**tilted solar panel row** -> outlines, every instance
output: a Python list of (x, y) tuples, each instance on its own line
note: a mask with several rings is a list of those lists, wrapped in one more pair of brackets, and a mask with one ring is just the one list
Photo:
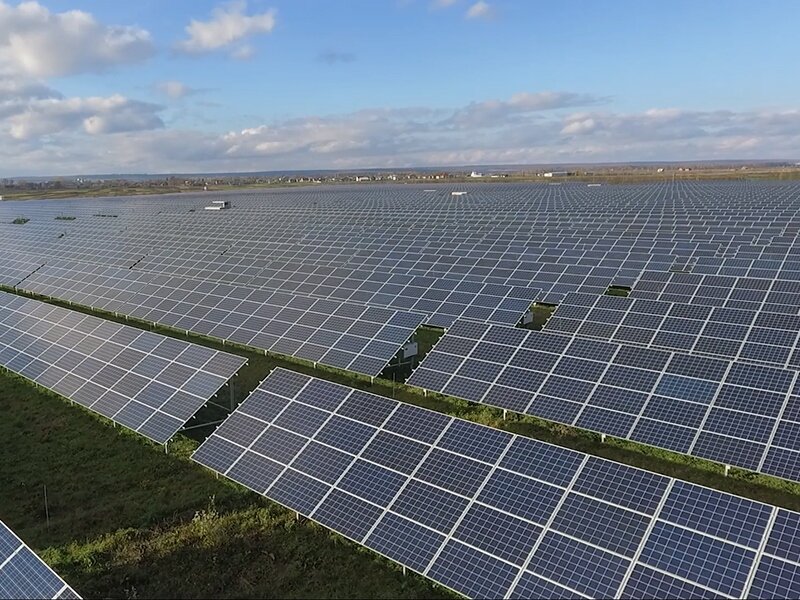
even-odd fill
[(800, 383), (796, 383), (798, 372), (767, 366), (659, 350), (558, 334), (460, 321), (447, 331), (408, 379), (408, 384), (436, 392), (720, 462), (800, 482)]
[(247, 361), (242, 357), (119, 324), (0, 291), (0, 366), (21, 375), (158, 443), (165, 443), (236, 374)]

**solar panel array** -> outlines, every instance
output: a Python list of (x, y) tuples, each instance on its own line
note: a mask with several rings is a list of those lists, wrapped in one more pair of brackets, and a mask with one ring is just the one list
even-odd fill
[(309, 296), (364, 303), (369, 305), (416, 312), (426, 315), (425, 324), (438, 327), (449, 327), (457, 318), (464, 318), (515, 326), (531, 306), (542, 294), (540, 289), (518, 286), (480, 283), (435, 277), (414, 276), (340, 267), (320, 266), (272, 261), (262, 264), (263, 260), (231, 255), (197, 257), (190, 253), (190, 257), (184, 257), (184, 252), (177, 252), (178, 256), (149, 256), (135, 265), (137, 269), (212, 280), (237, 282), (247, 286), (301, 294)]
[(395, 356), (424, 320), (424, 315), (332, 300), (327, 300), (211, 282), (70, 261), (51, 261), (18, 285), (20, 289), (200, 334), (371, 376), (377, 376)]
[[(665, 348), (679, 354), (725, 357), (735, 373), (751, 364), (795, 369), (794, 317), (800, 316), (799, 184), (795, 182), (671, 182), (617, 186), (499, 184), (438, 186), (433, 194), (418, 186), (340, 186), (246, 191), (212, 196), (232, 200), (233, 209), (212, 214), (202, 210), (211, 196), (202, 193), (153, 198), (26, 202), (0, 204), (0, 254), (14, 258), (24, 251), (47, 263), (20, 284), (25, 289), (373, 376), (379, 373), (406, 340), (399, 330), (419, 321), (448, 326), (457, 318), (482, 323), (514, 324), (530, 300), (560, 302), (575, 291), (596, 297), (589, 320), (577, 316), (583, 307), (562, 306), (547, 329), (563, 328), (580, 336), (615, 340), (628, 347)], [(725, 413), (725, 425), (671, 413), (673, 401), (685, 401), (693, 411), (698, 397), (682, 391), (678, 398), (621, 384), (625, 407), (582, 397), (584, 384), (596, 384), (583, 373), (564, 382), (564, 390), (537, 391), (536, 414), (612, 433), (623, 431), (660, 445), (724, 459), (739, 452), (736, 463), (795, 477), (794, 443), (775, 432), (767, 436), (752, 423), (795, 422), (793, 415), (774, 414), (754, 401)], [(508, 405), (522, 404), (531, 382), (498, 386), (486, 379), (501, 362), (481, 359), (472, 365), (487, 372), (462, 376), (426, 363), (412, 381), (464, 397)], [(396, 318), (403, 321), (387, 340), (363, 333), (380, 324), (363, 318), (368, 310), (398, 309)], [(622, 311), (607, 310), (602, 295), (610, 283), (634, 287), (620, 327), (609, 330)], [(322, 320), (332, 305), (315, 302), (342, 302), (347, 315), (365, 312), (351, 322)], [(645, 302), (653, 299), (672, 304), (667, 315), (640, 313)], [(522, 399), (493, 399), (487, 386), (522, 394)], [(646, 414), (638, 414), (634, 393), (647, 393)], [(9, 223), (23, 213), (32, 220), (23, 226)], [(53, 221), (65, 212), (77, 217), (76, 221)], [(656, 414), (663, 397), (670, 399), (670, 408)], [(646, 435), (628, 427), (654, 427)], [(786, 451), (771, 457), (772, 445)], [(706, 315), (700, 305), (715, 308)], [(450, 191), (468, 192), (455, 198)]]
[(24, 279), (41, 267), (45, 261), (36, 257), (22, 253), (16, 253), (9, 255), (0, 255), (0, 285), (10, 287), (15, 287)]
[(691, 304), (749, 310), (765, 311), (795, 315), (800, 314), (800, 282), (788, 280), (775, 280), (730, 276), (644, 271), (632, 288), (631, 297)]
[(0, 599), (6, 600), (37, 599), (45, 598), (56, 599), (80, 599), (78, 595), (13, 533), (5, 524), (0, 521)]
[(407, 381), (416, 387), (591, 430), (800, 482), (800, 383), (796, 383), (798, 372), (766, 366), (547, 333), (461, 321), (448, 330)]
[(639, 345), (762, 363), (793, 369), (800, 369), (800, 351), (797, 346), (800, 335), (800, 316), (781, 313), (666, 302), (643, 299), (573, 293), (566, 296), (545, 325), (545, 330)]
[(247, 362), (244, 358), (183, 341), (144, 331), (4, 292), (0, 292), (0, 365), (37, 383), (158, 443), (166, 443)]
[(279, 368), (273, 372), (197, 451), (195, 461), (457, 592), (474, 598), (632, 598), (717, 597), (793, 598), (800, 594), (800, 514), (511, 434)]

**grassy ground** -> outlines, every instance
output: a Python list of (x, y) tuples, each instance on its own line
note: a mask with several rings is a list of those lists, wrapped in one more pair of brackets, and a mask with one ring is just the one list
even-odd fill
[[(394, 565), (311, 523), (295, 521), (294, 514), (214, 475), (189, 461), (188, 456), (197, 443), (187, 439), (179, 440), (169, 455), (156, 446), (46, 392), (40, 391), (15, 376), (1, 375), (0, 380), (0, 437), (4, 442), (0, 447), (0, 517), (36, 550), (84, 597), (142, 598), (147, 597), (361, 597), (396, 598), (443, 597), (448, 595), (417, 575), (404, 576)], [(49, 525), (43, 496), (47, 486)]]
[[(715, 168), (697, 167), (693, 170), (680, 172), (670, 169), (660, 173), (653, 169), (629, 168), (621, 167), (610, 169), (601, 167), (590, 174), (562, 177), (544, 178), (533, 172), (518, 171), (501, 178), (473, 178), (466, 175), (450, 177), (442, 181), (433, 181), (427, 178), (403, 179), (399, 184), (465, 183), (490, 185), (500, 183), (535, 183), (543, 185), (562, 182), (616, 184), (645, 183), (664, 183), (672, 181), (763, 180), (800, 180), (800, 169), (792, 167), (754, 167), (744, 171), (727, 168)], [(202, 187), (180, 183), (154, 186), (131, 183), (126, 185), (112, 185), (59, 189), (24, 190), (12, 189), (0, 189), (0, 195), (6, 200), (59, 199), (82, 197), (98, 197), (159, 194), (203, 191)], [(270, 183), (208, 184), (207, 191), (263, 189), (318, 186), (315, 182), (293, 182), (275, 181)], [(324, 185), (352, 185), (354, 181), (325, 181)], [(363, 182), (362, 186), (391, 184), (389, 180)]]

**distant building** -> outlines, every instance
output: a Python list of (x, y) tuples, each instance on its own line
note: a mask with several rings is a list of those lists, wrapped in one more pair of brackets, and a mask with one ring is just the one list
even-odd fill
[(566, 171), (554, 171), (550, 172), (545, 172), (543, 176), (548, 178), (557, 177), (569, 176), (571, 173)]
[(472, 171), (470, 175), (471, 178), (480, 178), (484, 177), (483, 173)]

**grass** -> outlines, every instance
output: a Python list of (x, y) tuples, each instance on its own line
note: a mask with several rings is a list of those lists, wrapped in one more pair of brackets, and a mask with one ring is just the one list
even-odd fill
[[(363, 597), (394, 598), (447, 597), (447, 593), (415, 574), (404, 577), (396, 566), (310, 522), (297, 522), (293, 513), (214, 475), (189, 461), (188, 456), (197, 443), (180, 437), (169, 456), (155, 445), (53, 395), (37, 389), (17, 376), (1, 375), (0, 380), (0, 406), (5, 417), (0, 420), (0, 481), (4, 481), (0, 502), (0, 517), (50, 563), (84, 597), (136, 598), (141, 597)], [(45, 520), (44, 485), (47, 489), (50, 520)]]
[(629, 296), (631, 289), (627, 287), (619, 286), (611, 286), (606, 290), (606, 295), (614, 296), (625, 297)]
[(76, 217), (72, 216), (58, 216), (54, 218), (56, 219), (54, 220), (65, 221), (72, 221), (76, 220)]
[(15, 224), (24, 224), (30, 221), (30, 219), (24, 217), (20, 217), (15, 219), (10, 223)]

